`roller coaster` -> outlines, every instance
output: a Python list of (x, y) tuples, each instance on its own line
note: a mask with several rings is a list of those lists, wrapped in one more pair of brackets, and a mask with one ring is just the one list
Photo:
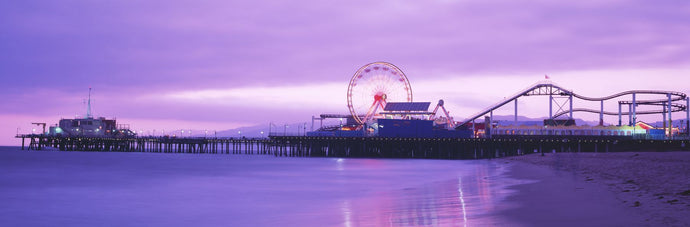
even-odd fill
[[(657, 114), (663, 114), (665, 119), (668, 114), (668, 121), (671, 121), (671, 113), (676, 112), (687, 112), (690, 119), (690, 112), (687, 110), (690, 105), (690, 100), (685, 93), (673, 91), (653, 90), (630, 90), (603, 97), (589, 97), (577, 94), (572, 91), (554, 83), (551, 81), (547, 80), (538, 82), (493, 105), (492, 105), (469, 117), (456, 126), (463, 127), (479, 118), (488, 114), (492, 115), (493, 111), (511, 102), (515, 102), (515, 118), (517, 122), (518, 98), (526, 96), (549, 96), (549, 118), (554, 119), (566, 115), (566, 113), (571, 120), (573, 112), (581, 112), (598, 113), (600, 116), (600, 125), (603, 125), (603, 115), (618, 115), (619, 119), (618, 126), (622, 126), (622, 115), (628, 115), (630, 118), (629, 126), (636, 122), (636, 115)], [(584, 108), (573, 108), (573, 97), (585, 101), (601, 102), (601, 107), (599, 110)], [(624, 96), (631, 96), (631, 100), (626, 100), (618, 101), (618, 112), (604, 111), (604, 101), (615, 99)], [(637, 100), (637, 94), (666, 96), (665, 98), (657, 99), (651, 99)], [(636, 106), (660, 106), (663, 108), (656, 110), (651, 110), (637, 111)], [(559, 109), (557, 113), (553, 114), (553, 104), (555, 103)], [(622, 106), (628, 106), (627, 112), (622, 112)], [(567, 101), (559, 103), (556, 99), (567, 99)], [(566, 109), (565, 104), (570, 104)]]
[[(393, 133), (389, 136), (398, 137), (400, 133), (407, 132), (423, 137), (439, 137), (443, 130), (461, 132), (471, 132), (470, 137), (491, 137), (492, 131), (502, 134), (510, 135), (520, 133), (524, 135), (562, 135), (576, 135), (580, 133), (587, 135), (632, 135), (644, 133), (672, 137), (674, 133), (679, 134), (681, 127), (673, 127), (672, 112), (686, 112), (688, 125), (684, 125), (686, 134), (690, 124), (690, 98), (683, 92), (660, 90), (629, 90), (602, 97), (592, 97), (578, 94), (549, 80), (539, 81), (459, 122), (454, 121), (445, 108), (442, 99), (432, 113), (428, 111), (429, 102), (413, 102), (411, 87), (406, 75), (398, 67), (386, 62), (375, 62), (363, 66), (356, 71), (349, 83), (347, 93), (347, 104), (350, 114), (323, 114), (318, 117), (312, 117), (312, 132), (317, 119), (321, 123), (318, 131), (322, 131), (324, 136), (336, 131), (343, 135), (348, 133), (352, 136), (381, 136), (382, 131)], [(530, 96), (548, 96), (548, 117), (540, 127), (533, 127), (532, 123), (518, 123), (518, 99)], [(499, 126), (493, 119), (493, 112), (511, 102), (515, 103), (515, 124), (509, 125), (504, 124)], [(582, 112), (599, 114), (599, 126), (575, 125), (573, 112)], [(663, 130), (637, 120), (637, 115), (661, 114), (663, 118)], [(574, 99), (601, 104), (599, 109), (573, 107)], [(617, 125), (612, 124), (604, 125), (604, 115), (618, 115)], [(323, 127), (323, 119), (339, 118), (341, 124)], [(604, 102), (618, 102), (618, 111), (604, 110)], [(475, 124), (476, 119), (487, 116), (483, 123)], [(624, 125), (623, 114), (628, 116), (628, 122)], [(442, 114), (436, 115), (440, 109)], [(641, 105), (646, 107), (638, 110)], [(322, 135), (315, 132), (313, 135)]]

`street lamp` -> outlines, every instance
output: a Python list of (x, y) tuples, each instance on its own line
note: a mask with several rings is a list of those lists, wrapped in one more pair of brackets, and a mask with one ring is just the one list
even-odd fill
[(287, 132), (286, 134), (287, 131), (288, 126), (289, 127), (286, 123), (284, 126), (284, 132), (283, 136), (286, 136)]
[(263, 136), (264, 132), (262, 130), (260, 133), (263, 138)]
[(238, 134), (241, 139), (241, 131), (238, 131)]

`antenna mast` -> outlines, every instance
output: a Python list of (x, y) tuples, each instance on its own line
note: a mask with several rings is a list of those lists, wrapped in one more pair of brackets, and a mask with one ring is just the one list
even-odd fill
[(93, 118), (91, 112), (91, 101), (90, 97), (92, 88), (90, 86), (89, 89), (89, 93), (87, 107), (87, 112), (86, 116), (87, 120), (89, 118)]

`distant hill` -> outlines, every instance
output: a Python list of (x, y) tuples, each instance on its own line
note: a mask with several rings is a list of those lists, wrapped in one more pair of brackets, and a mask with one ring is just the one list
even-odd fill
[[(679, 120), (673, 120), (672, 123), (674, 127), (679, 127), (683, 128), (685, 127), (687, 123), (686, 119), (681, 119)], [(658, 121), (654, 122), (644, 122), (651, 125), (655, 127), (663, 127), (663, 121)]]
[(307, 123), (301, 122), (302, 123), (279, 124), (271, 124), (269, 127), (269, 123), (245, 127), (230, 129), (216, 132), (216, 137), (238, 137), (240, 136), (253, 138), (262, 137), (267, 137), (269, 134), (269, 132), (277, 132), (281, 134), (286, 133), (289, 135), (304, 135), (304, 131), (310, 131), (311, 127), (311, 123)]
[[(264, 124), (230, 129), (226, 130), (218, 131), (214, 132), (217, 137), (236, 137), (240, 136), (249, 137), (268, 137), (269, 131), (274, 132), (283, 133), (285, 132), (294, 135), (304, 135), (305, 126), (304, 123), (295, 123), (287, 124), (271, 124), (269, 129), (269, 123)], [(543, 118), (531, 118), (522, 116), (518, 116), (519, 125), (543, 125)], [(514, 116), (504, 115), (494, 115), (494, 121), (498, 121), (498, 125), (512, 125), (514, 120)], [(599, 123), (595, 121), (588, 121), (576, 118), (575, 120), (577, 125), (588, 125), (593, 126)], [(311, 123), (307, 123), (306, 130), (310, 131), (311, 127)], [(213, 133), (209, 133), (208, 136), (213, 136)], [(203, 134), (197, 134), (197, 136), (203, 136)], [(318, 124), (314, 129), (318, 129)], [(481, 118), (478, 122), (483, 120)]]
[(269, 129), (268, 124), (263, 124), (261, 125), (257, 125), (253, 126), (230, 129), (216, 132), (218, 137), (237, 137), (241, 136), (248, 137), (264, 137), (268, 136)]

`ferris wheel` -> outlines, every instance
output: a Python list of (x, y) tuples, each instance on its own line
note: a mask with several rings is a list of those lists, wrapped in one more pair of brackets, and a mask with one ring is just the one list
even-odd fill
[(409, 81), (402, 71), (393, 64), (385, 62), (375, 62), (363, 66), (354, 74), (349, 84), (347, 94), (347, 102), (349, 110), (354, 119), (361, 125), (373, 119), (377, 114), (377, 110), (383, 110), (387, 102), (412, 102), (412, 93)]

